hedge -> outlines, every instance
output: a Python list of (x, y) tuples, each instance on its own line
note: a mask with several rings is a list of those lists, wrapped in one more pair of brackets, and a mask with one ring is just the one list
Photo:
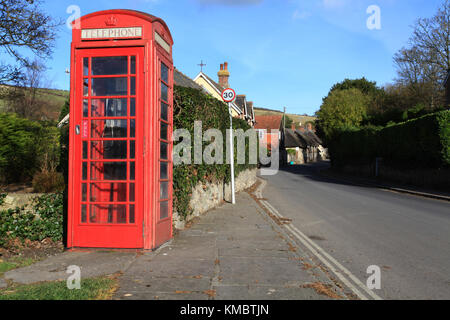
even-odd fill
[(427, 115), (416, 119), (382, 128), (378, 127), (367, 127), (360, 129), (350, 129), (342, 130), (329, 140), (329, 149), (332, 162), (335, 167), (349, 164), (364, 164), (369, 163), (377, 157), (382, 157), (385, 163), (392, 166), (399, 166), (413, 168), (433, 168), (450, 167), (450, 109), (436, 113)]

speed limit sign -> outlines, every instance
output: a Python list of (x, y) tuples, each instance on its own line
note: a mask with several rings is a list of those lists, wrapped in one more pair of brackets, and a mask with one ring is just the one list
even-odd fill
[(236, 99), (236, 94), (234, 90), (230, 88), (226, 88), (222, 93), (222, 98), (225, 102), (230, 103), (235, 101)]

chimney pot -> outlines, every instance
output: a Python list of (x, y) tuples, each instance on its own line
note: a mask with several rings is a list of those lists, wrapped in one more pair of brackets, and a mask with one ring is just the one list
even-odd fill
[(225, 62), (224, 65), (224, 69), (227, 70), (228, 70), (228, 62)]
[(224, 65), (222, 64), (220, 64), (220, 70), (224, 70)]

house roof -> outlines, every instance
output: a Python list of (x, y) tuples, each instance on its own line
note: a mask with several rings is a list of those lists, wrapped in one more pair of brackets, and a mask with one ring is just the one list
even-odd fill
[(252, 119), (253, 120), (255, 120), (254, 107), (254, 106), (253, 102), (249, 101), (251, 102), (247, 102), (247, 109), (248, 113)]
[(284, 144), (285, 148), (297, 148), (295, 147), (305, 148), (308, 146), (305, 140), (303, 140), (297, 132), (291, 129), (285, 129)]
[(279, 130), (281, 127), (282, 119), (282, 115), (261, 115), (259, 116), (255, 116), (256, 123), (254, 128), (256, 129), (260, 129), (271, 130), (271, 129), (275, 130)]
[(296, 134), (305, 142), (307, 146), (317, 147), (323, 144), (321, 140), (314, 132), (310, 131), (305, 131), (295, 130)]
[[(224, 88), (217, 83), (204, 73), (202, 72), (200, 72), (196, 77), (194, 80), (194, 81), (200, 77), (203, 77), (213, 88), (220, 96), (222, 93), (226, 88)], [(239, 107), (234, 101), (233, 103), (231, 103), (232, 108), (233, 108), (239, 113), (237, 114), (241, 114), (245, 111)]]
[(183, 87), (193, 88), (195, 89), (202, 90), (202, 87), (196, 83), (190, 78), (185, 75), (177, 69), (175, 67), (174, 72), (174, 81), (176, 85)]

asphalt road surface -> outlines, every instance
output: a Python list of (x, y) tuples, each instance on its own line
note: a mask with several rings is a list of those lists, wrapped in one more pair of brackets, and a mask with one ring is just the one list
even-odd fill
[(281, 215), (292, 220), (292, 224), (305, 234), (345, 267), (364, 284), (370, 275), (366, 273), (369, 266), (375, 265), (381, 268), (381, 289), (374, 292), (383, 299), (450, 299), (450, 202), (397, 193), (376, 188), (358, 186), (337, 180), (326, 178), (317, 173), (317, 169), (328, 164), (322, 164), (289, 167), (276, 175), (261, 177), (268, 182), (262, 194), (278, 211)]

